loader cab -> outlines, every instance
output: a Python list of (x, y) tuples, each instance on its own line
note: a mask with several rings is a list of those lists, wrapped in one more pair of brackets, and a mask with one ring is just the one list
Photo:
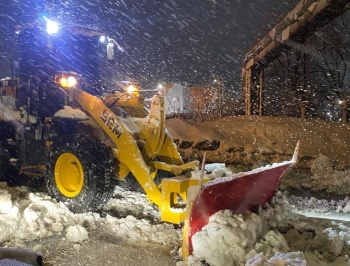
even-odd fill
[(21, 131), (16, 139), (21, 145), (19, 149), (19, 160), (21, 165), (40, 165), (45, 157), (45, 138), (49, 133), (44, 130), (49, 130), (51, 118), (66, 105), (70, 104), (67, 99), (67, 92), (64, 88), (73, 86), (94, 95), (100, 95), (102, 88), (100, 66), (106, 58), (106, 45), (99, 42), (103, 32), (75, 26), (57, 23), (53, 20), (44, 17), (34, 23), (20, 27), (17, 32), (17, 43), (19, 50), (19, 71), (20, 85), (16, 92), (15, 101), (16, 109), (23, 114)]
[(20, 51), (20, 78), (22, 82), (26, 82), (34, 78), (40, 81), (50, 80), (52, 81), (58, 72), (76, 72), (80, 77), (80, 81), (79, 86), (84, 90), (92, 94), (97, 95), (101, 93), (102, 85), (102, 77), (100, 71), (101, 64), (107, 59), (107, 51), (112, 48), (107, 48), (108, 44), (101, 44), (101, 36), (104, 36), (103, 32), (79, 27), (60, 24), (48, 18), (44, 17), (34, 24), (26, 27), (22, 27), (18, 32), (18, 40)]

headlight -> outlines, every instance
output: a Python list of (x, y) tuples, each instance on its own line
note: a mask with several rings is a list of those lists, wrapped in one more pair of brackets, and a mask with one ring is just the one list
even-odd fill
[(99, 39), (100, 43), (104, 43), (106, 40), (106, 36), (102, 35), (102, 37), (101, 35)]
[(75, 77), (71, 76), (67, 77), (69, 78), (62, 77), (60, 80), (60, 85), (63, 87), (69, 87), (69, 88), (73, 87), (77, 85), (77, 79)]
[(46, 22), (46, 30), (48, 34), (53, 35), (57, 33), (58, 33), (59, 29), (59, 25), (58, 22), (50, 20), (51, 19), (45, 18), (44, 18)]
[(133, 85), (129, 85), (127, 88), (127, 92), (130, 94), (134, 94), (137, 93), (138, 89)]
[(138, 87), (134, 85), (129, 85), (127, 88), (127, 92), (129, 95), (133, 95), (138, 96), (139, 94), (139, 89), (140, 91), (139, 87)]
[(71, 88), (76, 86), (77, 84), (78, 86), (78, 81), (77, 74), (73, 72), (59, 72), (59, 73), (55, 75), (55, 83), (56, 83), (65, 88)]

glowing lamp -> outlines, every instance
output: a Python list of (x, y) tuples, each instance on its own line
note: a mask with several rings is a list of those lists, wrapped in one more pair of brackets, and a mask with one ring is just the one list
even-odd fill
[(56, 74), (54, 79), (56, 84), (59, 84), (61, 87), (66, 88), (70, 88), (74, 87), (78, 85), (78, 78), (76, 73), (74, 72), (67, 72), (61, 71)]
[(106, 36), (103, 35), (99, 37), (101, 38), (99, 39), (100, 43), (104, 43), (106, 40)]
[(77, 85), (77, 79), (75, 77), (71, 76), (67, 77), (62, 77), (60, 80), (60, 84), (62, 87), (69, 88), (73, 87)]
[(46, 22), (46, 30), (48, 34), (53, 35), (57, 33), (58, 33), (59, 29), (59, 24), (55, 21), (53, 21), (47, 18), (45, 18)]
[(127, 92), (130, 94), (133, 94), (137, 92), (137, 88), (134, 86), (133, 85), (129, 85), (127, 88)]

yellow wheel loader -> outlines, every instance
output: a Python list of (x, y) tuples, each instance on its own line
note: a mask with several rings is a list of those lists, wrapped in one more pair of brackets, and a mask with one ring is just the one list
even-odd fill
[(147, 195), (150, 201), (159, 207), (164, 221), (180, 224), (184, 219), (184, 206), (177, 205), (178, 195), (185, 197), (184, 182), (174, 181), (162, 183), (161, 176), (178, 176), (197, 167), (197, 162), (184, 163), (172, 139), (165, 130), (164, 97), (157, 93), (152, 97), (150, 110), (145, 109), (144, 96), (140, 94), (139, 84), (127, 81), (119, 82), (108, 88), (101, 82), (106, 79), (102, 72), (104, 66), (114, 59), (114, 46), (116, 42), (100, 31), (60, 24), (47, 17), (41, 17), (34, 23), (20, 27), (17, 33), (17, 43), (20, 53), (19, 80), (12, 78), (4, 79), (1, 84), (0, 119), (1, 140), (0, 147), (1, 162), (0, 166), (1, 174), (12, 181), (23, 176), (44, 177), (48, 193), (55, 198), (65, 203), (72, 211), (79, 212), (97, 210), (111, 197), (116, 180), (133, 179)]
[[(192, 235), (208, 222), (209, 215), (223, 208), (241, 212), (266, 203), (273, 195), (276, 190), (280, 176), (295, 160), (263, 171), (259, 174), (249, 173), (210, 182), (204, 185), (208, 180), (199, 180), (183, 174), (197, 169), (198, 161), (184, 163), (172, 139), (165, 128), (165, 106), (164, 95), (157, 93), (153, 96), (149, 110), (145, 109), (144, 98), (137, 83), (128, 81), (116, 83), (111, 87), (106, 87), (103, 82), (106, 78), (103, 69), (109, 62), (114, 60), (114, 47), (117, 43), (100, 31), (56, 23), (52, 18), (42, 17), (34, 23), (19, 28), (17, 37), (20, 54), (19, 80), (12, 77), (4, 80), (0, 84), (0, 176), (11, 182), (24, 176), (44, 177), (48, 194), (62, 202), (73, 211), (82, 212), (98, 210), (111, 196), (114, 188), (115, 180), (135, 180), (146, 194), (150, 202), (158, 205), (163, 221), (178, 224), (188, 221), (184, 243), (188, 243)], [(192, 198), (191, 205), (195, 207), (186, 211), (187, 191), (199, 185), (199, 189)], [(183, 247), (191, 253), (191, 244)]]

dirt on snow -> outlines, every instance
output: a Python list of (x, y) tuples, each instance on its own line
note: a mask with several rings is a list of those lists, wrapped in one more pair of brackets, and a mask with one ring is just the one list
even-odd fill
[(290, 160), (294, 151), (297, 141), (301, 140), (301, 145), (297, 163), (289, 173), (282, 178), (280, 186), (282, 190), (288, 189), (346, 195), (350, 192), (350, 123), (333, 122), (316, 119), (303, 119), (284, 117), (250, 116), (236, 116), (234, 117), (227, 117), (211, 122), (196, 124), (177, 118), (167, 120), (166, 125), (170, 134), (176, 142), (183, 157), (187, 160), (201, 160), (205, 150), (207, 162), (222, 162), (229, 166), (233, 172), (240, 172), (254, 169), (268, 164)]

